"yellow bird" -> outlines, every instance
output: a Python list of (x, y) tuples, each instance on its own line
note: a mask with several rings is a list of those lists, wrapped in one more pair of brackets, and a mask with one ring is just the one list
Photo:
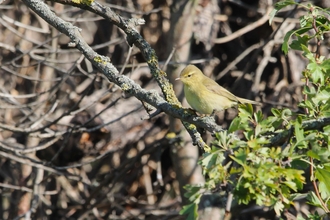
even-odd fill
[(240, 103), (240, 104), (244, 104), (248, 103), (253, 104), (261, 104), (257, 102), (250, 100), (237, 97), (208, 77), (204, 75), (200, 69), (193, 65), (189, 65), (183, 69), (180, 75), (181, 76), (175, 80), (181, 80), (184, 85), (184, 93), (188, 103), (194, 109), (198, 112), (202, 114), (211, 114), (217, 111), (222, 111), (222, 110), (236, 106)]

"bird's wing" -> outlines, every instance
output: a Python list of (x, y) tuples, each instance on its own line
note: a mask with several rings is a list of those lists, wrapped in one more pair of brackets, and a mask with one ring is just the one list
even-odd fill
[(231, 93), (227, 90), (225, 89), (214, 81), (212, 80), (202, 80), (204, 81), (203, 83), (208, 90), (212, 92), (225, 97), (233, 101), (240, 102), (236, 96)]

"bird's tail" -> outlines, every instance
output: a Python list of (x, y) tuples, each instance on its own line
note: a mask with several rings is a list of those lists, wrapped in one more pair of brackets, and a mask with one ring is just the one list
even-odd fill
[(237, 97), (238, 101), (242, 104), (247, 104), (248, 103), (257, 105), (261, 105), (261, 103), (259, 102), (246, 99)]

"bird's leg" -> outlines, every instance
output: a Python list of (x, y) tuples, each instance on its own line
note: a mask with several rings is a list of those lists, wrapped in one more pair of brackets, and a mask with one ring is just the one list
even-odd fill
[(191, 108), (188, 108), (188, 110), (192, 113), (196, 115), (198, 115), (196, 110)]
[(213, 109), (213, 110), (210, 116), (213, 117), (215, 116), (216, 110), (217, 109)]

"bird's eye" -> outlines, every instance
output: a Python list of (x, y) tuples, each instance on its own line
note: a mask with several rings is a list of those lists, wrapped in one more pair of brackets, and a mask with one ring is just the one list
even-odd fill
[(192, 75), (193, 74), (188, 74), (187, 78), (188, 77), (191, 77)]

